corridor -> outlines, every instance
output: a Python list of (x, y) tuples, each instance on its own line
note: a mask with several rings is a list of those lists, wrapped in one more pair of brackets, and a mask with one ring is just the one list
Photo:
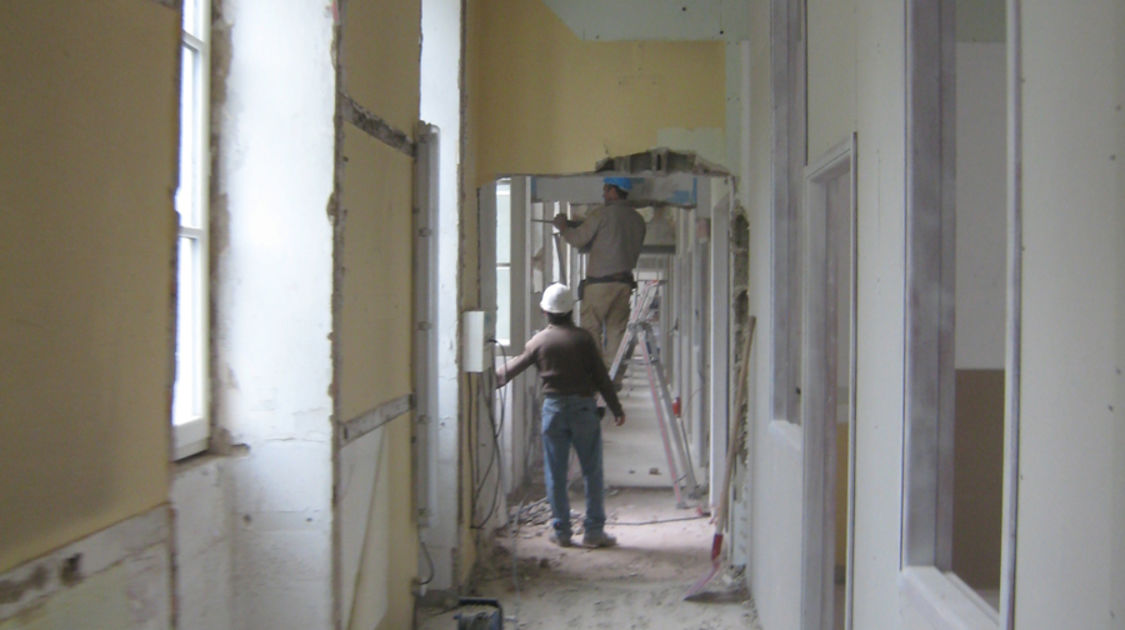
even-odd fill
[[(607, 531), (618, 538), (618, 546), (607, 549), (559, 548), (547, 541), (549, 509), (543, 497), (541, 481), (530, 489), (522, 507), (512, 506), (510, 525), (496, 536), (494, 554), (483, 563), (473, 596), (501, 600), (506, 629), (535, 630), (602, 628), (668, 630), (737, 628), (758, 629), (757, 614), (740, 575), (724, 567), (691, 602), (683, 599), (688, 588), (711, 570), (710, 551), (715, 529), (708, 516), (700, 516), (693, 500), (684, 508), (678, 507), (668, 480), (667, 465), (648, 383), (640, 364), (629, 370), (621, 397), (628, 421), (620, 428), (607, 421), (603, 422)], [(416, 621), (420, 630), (443, 630), (457, 627), (456, 615), (489, 611), (485, 606), (453, 609), (421, 608)], [(582, 487), (572, 471), (571, 504), (579, 532), (583, 502)]]
[[(506, 628), (762, 628), (768, 630), (1125, 630), (1125, 75), (1125, 0), (694, 0), (349, 0), (266, 2), (255, 0), (13, 0), (0, 5), (0, 453), (0, 630), (396, 630), (455, 627), (456, 599), (473, 595), (502, 601)], [(686, 590), (710, 570), (714, 523), (678, 503), (643, 372), (634, 372), (626, 426), (603, 425), (612, 550), (550, 547), (541, 491), (520, 497), (543, 473), (514, 453), (536, 452), (536, 422), (493, 418), (490, 361), (516, 352), (542, 322), (536, 305), (551, 282), (586, 278), (588, 257), (553, 234), (556, 213), (576, 221), (602, 202), (606, 178), (628, 178), (660, 261), (636, 267), (638, 282), (659, 271), (671, 289), (658, 304), (672, 390), (687, 426), (699, 483), (715, 490), (733, 460), (722, 560), (738, 566), (708, 583), (703, 601), (683, 601)], [(534, 379), (506, 399), (517, 418), (535, 418)]]

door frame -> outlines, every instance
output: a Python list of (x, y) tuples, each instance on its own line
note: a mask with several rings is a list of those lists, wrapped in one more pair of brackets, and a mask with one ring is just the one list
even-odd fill
[[(803, 507), (801, 627), (807, 630), (828, 630), (833, 628), (836, 489), (836, 395), (838, 370), (846, 370), (849, 385), (847, 413), (849, 430), (846, 553), (845, 629), (850, 627), (853, 580), (856, 426), (856, 243), (857, 221), (855, 152), (857, 136), (853, 133), (812, 162), (805, 170), (805, 198), (807, 205), (802, 226), (805, 246), (803, 277), (804, 287), (801, 414), (803, 431)], [(848, 313), (838, 313), (835, 298), (828, 300), (828, 288), (833, 276), (832, 247), (825, 199), (828, 183), (845, 176), (848, 186), (847, 242), (839, 244), (847, 248), (850, 291)], [(849, 335), (847, 365), (836, 365), (837, 336), (840, 331)]]

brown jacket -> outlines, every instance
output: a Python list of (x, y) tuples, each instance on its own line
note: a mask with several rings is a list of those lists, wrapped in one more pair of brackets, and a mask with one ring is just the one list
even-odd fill
[(589, 332), (574, 325), (551, 325), (535, 334), (526, 344), (523, 353), (511, 359), (496, 372), (497, 386), (502, 386), (531, 365), (535, 365), (538, 369), (542, 393), (547, 394), (592, 396), (599, 391), (614, 417), (622, 417), (624, 413), (595, 341)]

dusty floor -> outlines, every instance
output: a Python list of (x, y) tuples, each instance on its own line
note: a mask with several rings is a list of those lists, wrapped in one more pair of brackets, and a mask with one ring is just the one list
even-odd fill
[[(618, 546), (606, 549), (560, 548), (547, 541), (549, 512), (541, 485), (529, 491), (532, 503), (510, 509), (509, 527), (497, 533), (493, 555), (483, 561), (473, 596), (498, 599), (503, 607), (505, 630), (581, 630), (607, 628), (622, 630), (680, 630), (761, 629), (742, 576), (723, 568), (691, 602), (683, 599), (689, 588), (712, 570), (710, 555), (715, 526), (693, 506), (699, 502), (683, 496), (685, 508), (677, 507), (663, 442), (653, 406), (652, 392), (644, 367), (635, 365), (628, 373), (620, 397), (628, 419), (620, 428), (608, 420), (603, 422), (603, 454), (606, 491), (607, 532), (617, 537)], [(447, 630), (459, 628), (455, 615), (495, 611), (489, 608), (420, 609), (417, 616), (419, 630)], [(581, 540), (581, 513), (585, 505), (576, 461), (572, 461), (571, 505), (576, 541)], [(696, 473), (702, 484), (706, 470), (696, 467)], [(541, 456), (534, 464), (541, 472)]]
[[(757, 616), (740, 577), (721, 570), (692, 602), (683, 600), (688, 588), (711, 570), (710, 551), (714, 530), (706, 517), (698, 517), (693, 509), (677, 509), (671, 489), (610, 489), (606, 500), (608, 521), (606, 530), (618, 538), (618, 546), (609, 549), (559, 548), (547, 541), (547, 507), (541, 502), (524, 507), (524, 522), (498, 534), (496, 550), (483, 571), (474, 596), (499, 599), (504, 611), (506, 629), (532, 630), (613, 628), (618, 629), (685, 630), (758, 629)], [(464, 608), (455, 610), (423, 609), (419, 614), (420, 630), (445, 630), (459, 627), (455, 614), (489, 610), (485, 608)], [(572, 493), (572, 507), (582, 509), (581, 491)]]

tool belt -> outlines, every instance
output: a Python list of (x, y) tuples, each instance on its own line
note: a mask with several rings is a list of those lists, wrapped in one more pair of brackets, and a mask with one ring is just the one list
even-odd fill
[(578, 287), (578, 300), (583, 299), (584, 291), (585, 286), (589, 284), (612, 283), (619, 283), (628, 284), (631, 290), (635, 290), (637, 286), (636, 282), (631, 271), (627, 271), (600, 277), (588, 277), (580, 281)]

